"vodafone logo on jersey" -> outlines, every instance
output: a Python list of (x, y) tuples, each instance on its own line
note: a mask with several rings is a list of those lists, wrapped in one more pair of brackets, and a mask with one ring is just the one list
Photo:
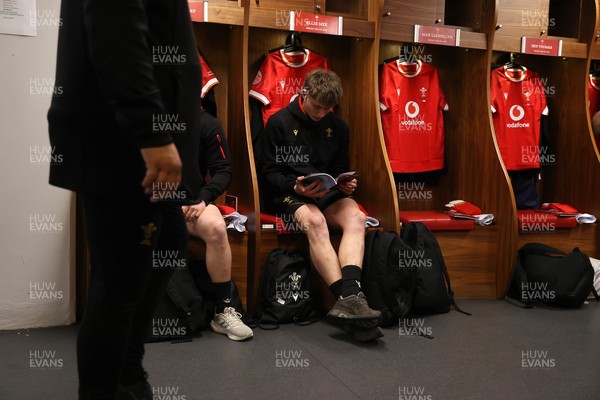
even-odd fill
[(410, 118), (414, 118), (419, 114), (420, 110), (419, 104), (414, 101), (410, 101), (406, 103), (405, 107), (405, 111), (406, 115)]
[(512, 120), (516, 122), (520, 121), (523, 118), (525, 114), (524, 108), (518, 105), (513, 105), (510, 109), (509, 113)]
[(530, 128), (530, 123), (525, 122), (523, 123), (519, 122), (525, 117), (525, 111), (523, 107), (519, 105), (514, 105), (510, 107), (509, 112), (510, 119), (514, 122), (506, 124), (507, 128)]
[(414, 101), (408, 101), (405, 105), (404, 109), (405, 115), (400, 118), (399, 125), (400, 123), (399, 130), (402, 131), (424, 131), (428, 132), (432, 130), (432, 124), (425, 121), (425, 117), (420, 115), (421, 109), (418, 103)]

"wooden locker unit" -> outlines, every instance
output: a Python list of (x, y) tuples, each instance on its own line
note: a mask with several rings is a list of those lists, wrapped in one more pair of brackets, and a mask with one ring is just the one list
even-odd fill
[[(350, 128), (350, 152), (351, 166), (360, 173), (359, 184), (355, 197), (368, 211), (373, 216), (379, 219), (382, 227), (388, 230), (397, 230), (398, 222), (397, 215), (389, 215), (395, 211), (392, 187), (391, 174), (382, 157), (383, 150), (376, 121), (377, 106), (376, 87), (377, 49), (375, 45), (376, 21), (381, 11), (379, 1), (370, 1), (368, 5), (368, 20), (362, 20), (362, 7), (343, 8), (340, 2), (331, 2), (345, 12), (358, 12), (357, 19), (344, 16), (342, 36), (302, 33), (303, 46), (326, 57), (331, 67), (340, 77), (343, 85), (344, 95), (338, 109), (340, 116), (346, 120)], [(290, 32), (287, 26), (277, 25), (277, 10), (260, 10), (251, 5), (249, 11), (248, 56), (249, 84), (254, 78), (262, 62), (265, 52), (283, 45)], [(256, 229), (256, 247), (252, 249), (255, 253), (249, 262), (249, 288), (253, 288), (249, 293), (249, 309), (256, 311), (259, 285), (266, 256), (274, 247), (287, 247), (295, 245), (307, 249), (304, 235), (278, 236), (273, 229), (266, 230)], [(355, 4), (368, 4), (364, 0)]]
[(582, 58), (587, 57), (587, 33), (580, 28), (583, 24), (583, 20), (587, 17), (586, 13), (588, 0), (530, 0), (526, 1), (520, 0), (498, 0), (498, 11), (497, 30), (493, 45), (494, 50), (509, 52), (521, 52), (521, 37), (557, 39), (563, 40), (563, 56)]
[[(439, 184), (422, 186), (431, 195), (429, 200), (398, 199), (400, 214), (405, 210), (442, 210), (449, 200), (462, 199), (472, 202), (495, 216), (494, 226), (477, 227), (472, 231), (455, 232), (439, 231), (434, 233), (442, 248), (454, 289), (458, 296), (485, 297), (502, 297), (512, 259), (513, 247), (511, 233), (516, 227), (516, 219), (508, 179), (499, 161), (489, 115), (489, 85), (488, 76), (490, 57), (489, 44), (493, 38), (495, 23), (495, 8), (489, 2), (477, 1), (436, 1), (437, 6), (445, 9), (445, 17), (440, 25), (461, 27), (461, 48), (454, 47), (414, 44), (414, 25), (431, 19), (432, 8), (425, 9), (425, 16), (409, 17), (420, 10), (409, 1), (385, 1), (382, 22), (379, 62), (399, 55), (400, 47), (406, 45), (414, 49), (428, 62), (438, 69), (441, 84), (450, 110), (444, 113), (446, 165), (447, 171), (441, 178)], [(385, 16), (388, 10), (403, 10), (408, 8), (412, 11), (401, 18), (391, 18), (395, 14)], [(457, 7), (462, 8), (462, 13), (457, 11)]]
[(402, 42), (412, 42), (414, 37), (414, 25), (436, 26), (443, 27), (461, 27), (461, 42), (464, 47), (486, 49), (486, 36), (482, 31), (485, 24), (486, 10), (490, 9), (491, 5), (483, 0), (427, 0), (419, 3), (403, 0), (385, 0), (383, 10), (381, 28), (381, 37)]
[[(247, 232), (228, 231), (228, 235), (232, 253), (232, 278), (236, 281), (243, 303), (247, 305), (247, 295), (248, 247), (253, 240), (252, 236), (256, 201), (255, 178), (254, 165), (250, 161), (246, 132), (245, 115), (246, 111), (244, 94), (248, 89), (246, 82), (247, 44), (244, 10), (236, 1), (209, 1), (209, 22), (216, 19), (217, 23), (194, 23), (194, 30), (197, 44), (220, 83), (214, 87), (217, 106), (217, 116), (226, 134), (232, 157), (232, 182), (226, 194), (238, 197), (238, 212), (250, 218), (246, 224)], [(205, 248), (204, 243), (199, 239), (190, 238), (190, 250), (201, 253)], [(225, 16), (218, 20), (215, 16)], [(192, 258), (198, 257), (191, 254)]]
[[(539, 185), (540, 198), (544, 202), (555, 202), (571, 204), (582, 212), (588, 212), (597, 216), (600, 209), (599, 195), (600, 164), (592, 142), (591, 129), (587, 109), (587, 79), (589, 68), (589, 46), (592, 42), (596, 26), (596, 5), (594, 0), (582, 0), (570, 2), (550, 1), (548, 5), (549, 25), (548, 33), (562, 35), (550, 38), (563, 40), (563, 57), (551, 57), (535, 55), (518, 55), (518, 62), (536, 72), (542, 80), (546, 89), (549, 112), (548, 120), (549, 134), (548, 154), (555, 156), (555, 162), (542, 166), (542, 180)], [(529, 242), (542, 242), (569, 252), (577, 245), (590, 256), (598, 256), (599, 242), (597, 224), (591, 225), (580, 225), (573, 229), (548, 229), (537, 234), (518, 232), (517, 248)], [(497, 32), (498, 42), (494, 42), (493, 50), (520, 51), (520, 36), (529, 35), (529, 30), (526, 26), (521, 33), (515, 29), (512, 39), (500, 32), (504, 27)], [(505, 13), (505, 1), (500, 0), (499, 16)], [(522, 11), (532, 5), (526, 2), (521, 2)], [(495, 52), (493, 59), (497, 59), (507, 53)]]
[(288, 12), (291, 10), (302, 13), (306, 13), (341, 16), (356, 19), (361, 19), (366, 20), (368, 15), (368, 0), (294, 0), (290, 1), (282, 0), (250, 0), (250, 8), (262, 10), (276, 10)]
[[(224, 24), (228, 24), (242, 26), (244, 25), (244, 9), (241, 4), (241, 0), (207, 0), (208, 6), (208, 21), (211, 23)], [(190, 0), (189, 2), (190, 8), (198, 8), (203, 6), (203, 1), (195, 0)]]

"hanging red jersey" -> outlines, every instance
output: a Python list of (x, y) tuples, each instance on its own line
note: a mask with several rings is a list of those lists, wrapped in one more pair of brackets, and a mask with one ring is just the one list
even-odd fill
[(594, 114), (600, 110), (600, 77), (595, 77), (590, 73), (588, 81), (588, 104), (589, 108), (590, 118), (592, 118)]
[(503, 161), (507, 170), (520, 170), (540, 168), (540, 132), (542, 115), (548, 115), (548, 111), (544, 86), (541, 78), (534, 72), (524, 67), (520, 69), (507, 69), (505, 65), (492, 71), (491, 76), (491, 104), (495, 134)]
[(250, 95), (255, 98), (263, 104), (262, 110), (263, 122), (265, 125), (269, 117), (281, 109), (288, 106), (293, 98), (299, 93), (305, 77), (308, 72), (318, 68), (329, 70), (329, 65), (326, 58), (305, 48), (306, 53), (299, 51), (284, 53), (283, 49), (268, 54), (262, 64), (251, 86)]
[(214, 73), (210, 67), (206, 62), (201, 54), (199, 52), (199, 57), (200, 61), (202, 76), (202, 81), (201, 98), (203, 99), (208, 91), (215, 85), (220, 84)]
[(388, 157), (393, 172), (402, 173), (416, 173), (444, 169), (444, 125), (442, 111), (447, 111), (448, 107), (440, 83), (437, 69), (430, 65), (419, 60), (415, 63), (408, 63), (398, 60), (384, 65), (381, 70), (379, 80), (379, 95), (382, 123)]

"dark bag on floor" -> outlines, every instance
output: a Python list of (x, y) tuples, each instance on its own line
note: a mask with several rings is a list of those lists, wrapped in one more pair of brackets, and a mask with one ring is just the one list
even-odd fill
[(404, 262), (403, 258), (413, 250), (395, 233), (377, 230), (368, 232), (365, 239), (365, 246), (361, 282), (361, 287), (371, 308), (382, 313), (381, 327), (388, 327), (398, 325), (400, 318), (404, 318), (410, 311), (413, 296), (416, 286), (417, 277), (415, 267)]
[(263, 273), (263, 278), (260, 289), (261, 297), (260, 309), (261, 314), (258, 326), (263, 329), (277, 329), (280, 323), (288, 323), (293, 322), (300, 325), (305, 325), (318, 321), (318, 316), (313, 305), (310, 290), (310, 263), (302, 254), (284, 249), (274, 249), (267, 257)]
[(518, 251), (514, 272), (507, 298), (511, 302), (521, 306), (530, 307), (532, 303), (543, 303), (551, 306), (573, 308), (580, 307), (592, 291), (598, 300), (598, 295), (595, 291), (593, 285), (594, 271), (588, 256), (576, 248), (571, 253), (567, 254), (555, 248), (539, 243), (529, 243), (521, 247)]
[(403, 227), (401, 236), (405, 243), (409, 245), (414, 252), (410, 262), (416, 267), (417, 282), (410, 313), (414, 315), (445, 313), (452, 307), (459, 312), (470, 315), (459, 308), (454, 300), (454, 294), (441, 250), (435, 237), (427, 227), (422, 222), (412, 222)]
[[(207, 329), (214, 315), (215, 302), (210, 279), (204, 262), (194, 262), (183, 268), (175, 269), (167, 285), (160, 302), (153, 316), (151, 328), (147, 335), (146, 342), (187, 340), (202, 330)], [(243, 309), (242, 302), (235, 284), (232, 279), (232, 305), (244, 318), (246, 314)]]

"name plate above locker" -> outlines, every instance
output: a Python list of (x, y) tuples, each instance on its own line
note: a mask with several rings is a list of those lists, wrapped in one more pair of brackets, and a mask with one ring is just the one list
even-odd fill
[(208, 1), (197, 2), (199, 1), (189, 1), (188, 4), (190, 11), (191, 20), (195, 22), (208, 22)]
[(415, 25), (414, 30), (414, 42), (419, 43), (459, 47), (460, 45), (460, 28), (455, 28), (439, 27), (433, 26)]
[(548, 39), (535, 38), (531, 38), (523, 36), (521, 42), (521, 52), (527, 54), (550, 56), (562, 56), (562, 40)]
[(291, 11), (290, 12), (290, 30), (292, 31), (307, 32), (334, 35), (342, 35), (343, 29), (343, 17), (339, 16), (328, 16)]

